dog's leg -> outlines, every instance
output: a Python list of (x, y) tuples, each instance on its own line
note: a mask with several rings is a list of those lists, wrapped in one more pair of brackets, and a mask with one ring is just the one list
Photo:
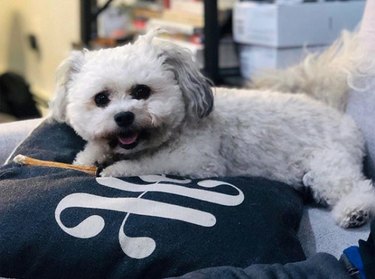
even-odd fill
[(371, 215), (375, 215), (375, 190), (371, 180), (366, 180), (362, 172), (362, 162), (360, 156), (351, 154), (345, 149), (336, 147), (332, 149), (325, 149), (314, 152), (307, 162), (307, 167), (308, 171), (303, 178), (303, 184), (311, 188), (315, 201), (326, 204), (333, 209), (333, 215), (337, 223), (344, 228), (359, 226), (367, 222)]
[(101, 163), (105, 162), (109, 159), (108, 157), (110, 153), (108, 148), (107, 150), (106, 147), (107, 145), (94, 142), (93, 143), (92, 141), (87, 143), (83, 150), (77, 154), (75, 159), (73, 163), (75, 165), (88, 165), (86, 166), (94, 165), (97, 163)]
[(106, 167), (99, 173), (99, 176), (104, 177), (122, 177), (137, 176), (142, 175), (157, 174), (162, 173), (155, 169), (155, 173), (147, 171), (148, 167), (144, 164), (140, 163), (139, 160), (122, 160), (120, 161), (114, 162), (113, 164)]

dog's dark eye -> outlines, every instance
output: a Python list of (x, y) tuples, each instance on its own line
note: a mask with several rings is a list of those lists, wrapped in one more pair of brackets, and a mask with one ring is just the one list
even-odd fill
[(109, 96), (109, 92), (107, 91), (104, 91), (97, 93), (94, 98), (95, 102), (98, 107), (105, 107), (110, 101)]
[(138, 100), (142, 99), (146, 99), (150, 96), (151, 92), (151, 88), (146, 85), (135, 85), (131, 90), (131, 95), (134, 99), (138, 99)]

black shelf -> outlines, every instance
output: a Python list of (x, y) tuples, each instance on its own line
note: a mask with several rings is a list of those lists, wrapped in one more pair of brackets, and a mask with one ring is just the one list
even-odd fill
[[(221, 32), (218, 20), (218, 5), (217, 0), (204, 0), (204, 66), (203, 73), (216, 85), (225, 85), (235, 87), (240, 87), (244, 85), (244, 79), (241, 78), (239, 68), (235, 68), (221, 69), (219, 66), (219, 49)], [(80, 0), (81, 18), (81, 39), (83, 44), (87, 47), (92, 39), (97, 37), (97, 24), (96, 20), (101, 11), (102, 11), (111, 4), (112, 0), (107, 1), (102, 7), (98, 7), (96, 0)]]
[(220, 37), (219, 30), (218, 15), (217, 0), (204, 0), (204, 63), (204, 74), (209, 78), (216, 84), (220, 83), (221, 79), (219, 71), (219, 45)]

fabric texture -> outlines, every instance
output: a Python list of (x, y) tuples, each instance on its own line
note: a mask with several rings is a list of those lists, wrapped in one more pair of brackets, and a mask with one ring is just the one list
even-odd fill
[(375, 279), (375, 219), (371, 224), (371, 232), (367, 240), (368, 241), (360, 240), (359, 242), (359, 246), (361, 257), (366, 275), (366, 279)]
[[(11, 163), (0, 168), (0, 277), (27, 278), (156, 278), (181, 275), (202, 268), (227, 265), (245, 268), (253, 264), (289, 263), (304, 260), (304, 255), (296, 234), (303, 209), (302, 199), (289, 185), (260, 178), (231, 177), (211, 178), (200, 180), (159, 175), (123, 178), (98, 178), (77, 171), (45, 167), (22, 166)], [(52, 122), (45, 122), (35, 130), (27, 140), (19, 146), (14, 155), (21, 154), (41, 159), (70, 163), (85, 143), (68, 125)]]
[(358, 246), (350, 246), (344, 250), (342, 256), (340, 257), (340, 261), (344, 263), (348, 272), (352, 278), (365, 279), (367, 279), (364, 269), (364, 267), (359, 248)]
[(209, 268), (192, 272), (180, 277), (173, 277), (173, 279), (252, 279), (302, 279), (351, 279), (344, 267), (336, 258), (331, 255), (324, 253), (320, 253), (307, 260), (294, 263), (284, 264), (286, 265), (276, 264), (269, 265), (259, 264), (255, 264), (245, 269), (227, 266), (223, 267)]

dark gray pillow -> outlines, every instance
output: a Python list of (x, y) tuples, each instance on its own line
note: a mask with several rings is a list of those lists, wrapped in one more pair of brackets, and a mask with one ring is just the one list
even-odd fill
[[(157, 278), (180, 275), (202, 268), (217, 266), (227, 266), (246, 267), (254, 263), (284, 263), (304, 260), (304, 255), (296, 234), (302, 213), (302, 200), (292, 188), (284, 184), (259, 178), (232, 177), (210, 178), (199, 180), (158, 175), (126, 178), (98, 178), (77, 171), (43, 167), (20, 166), (12, 163), (0, 168), (0, 277), (23, 278)], [(43, 159), (71, 162), (84, 143), (68, 125), (51, 122), (46, 122), (36, 129), (15, 153)]]

